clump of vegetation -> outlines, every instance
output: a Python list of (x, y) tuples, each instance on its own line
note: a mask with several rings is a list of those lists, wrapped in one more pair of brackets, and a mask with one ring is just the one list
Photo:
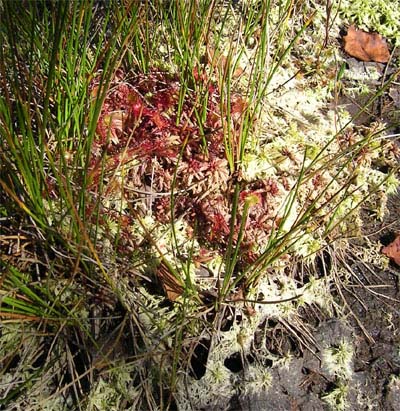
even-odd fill
[(371, 0), (364, 1), (362, 0), (353, 1), (345, 0), (341, 2), (340, 10), (341, 15), (350, 23), (356, 23), (359, 27), (369, 31), (375, 31), (391, 40), (397, 47), (400, 43), (400, 37), (399, 33), (400, 25), (400, 7), (398, 2), (386, 2), (382, 0), (375, 1)]
[[(191, 2), (28, 2), (24, 8), (14, 2), (0, 2), (0, 67), (0, 150), (1, 286), (0, 317), (3, 321), (0, 350), (3, 365), (0, 404), (36, 409), (193, 409), (222, 407), (221, 391), (229, 397), (269, 389), (274, 383), (271, 373), (262, 366), (267, 361), (279, 363), (265, 337), (256, 342), (256, 337), (271, 318), (294, 335), (299, 347), (311, 349), (313, 342), (297, 309), (314, 305), (327, 314), (333, 311), (332, 285), (338, 285), (339, 269), (332, 274), (330, 259), (361, 231), (360, 206), (383, 217), (387, 196), (397, 188), (395, 146), (383, 138), (386, 126), (378, 122), (357, 127), (344, 109), (332, 105), (340, 91), (342, 69), (340, 53), (329, 32), (333, 24), (329, 10), (319, 6), (312, 10), (301, 2), (239, 2), (234, 6), (211, 0)], [(243, 374), (236, 374), (231, 362), (242, 362)], [(10, 343), (18, 336), (18, 346), (9, 353)]]
[[(229, 223), (228, 190), (230, 175), (229, 165), (225, 155), (224, 134), (220, 109), (220, 98), (216, 85), (210, 84), (205, 98), (208, 104), (204, 107), (196, 107), (196, 94), (189, 92), (180, 106), (179, 98), (180, 80), (164, 72), (151, 72), (145, 75), (136, 75), (129, 81), (121, 80), (111, 84), (111, 91), (106, 97), (97, 128), (99, 138), (94, 141), (91, 171), (93, 178), (93, 186), (98, 185), (100, 176), (104, 178), (111, 177), (107, 183), (111, 191), (117, 192), (125, 202), (130, 204), (118, 218), (125, 217), (124, 230), (121, 234), (121, 238), (130, 238), (134, 218), (132, 208), (143, 217), (152, 215), (159, 224), (168, 223), (173, 219), (182, 219), (188, 222), (197, 221), (197, 234), (205, 242), (215, 243), (222, 242), (229, 236)], [(245, 104), (241, 96), (237, 96), (230, 103), (231, 116), (236, 115), (236, 120), (232, 120), (230, 132), (237, 133), (238, 121)], [(204, 121), (199, 125), (198, 118), (203, 115), (199, 110), (204, 110)], [(112, 210), (104, 210), (104, 216), (112, 215)], [(196, 229), (192, 224), (191, 233)]]

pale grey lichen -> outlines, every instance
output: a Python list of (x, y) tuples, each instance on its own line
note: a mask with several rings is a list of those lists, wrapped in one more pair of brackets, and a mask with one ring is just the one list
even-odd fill
[(330, 407), (331, 411), (344, 411), (348, 409), (350, 405), (347, 400), (348, 393), (349, 389), (348, 385), (345, 383), (340, 383), (329, 393), (323, 396), (322, 398)]
[(327, 347), (323, 350), (322, 357), (322, 366), (326, 368), (329, 374), (333, 376), (343, 380), (347, 380), (351, 379), (353, 372), (353, 361), (354, 349), (352, 345), (349, 341), (342, 340), (337, 346), (331, 347)]

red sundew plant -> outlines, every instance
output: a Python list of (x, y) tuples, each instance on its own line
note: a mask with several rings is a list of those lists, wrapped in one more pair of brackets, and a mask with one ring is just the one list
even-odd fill
[[(173, 191), (174, 218), (184, 218), (193, 232), (195, 223), (199, 242), (210, 248), (225, 248), (230, 235), (233, 180), (226, 157), (218, 88), (209, 83), (204, 122), (200, 128), (196, 112), (205, 109), (195, 104), (199, 100), (194, 91), (188, 91), (180, 109), (181, 114), (178, 119), (180, 85), (179, 78), (168, 73), (156, 71), (126, 78), (120, 71), (112, 83), (104, 101), (97, 127), (97, 138), (93, 143), (91, 169), (94, 193), (101, 174), (105, 177), (105, 184), (115, 186), (110, 177), (124, 166), (124, 178), (119, 189), (125, 200), (135, 205), (135, 209), (143, 215), (150, 212), (161, 223), (171, 222), (171, 191)], [(268, 199), (279, 191), (274, 181), (268, 180), (248, 184), (241, 195), (236, 217), (234, 238), (236, 242), (244, 205), (247, 195), (257, 196), (258, 202), (250, 207), (247, 215), (246, 230), (243, 240), (243, 249), (250, 250), (253, 243), (265, 238), (272, 225), (272, 217), (268, 211)], [(231, 102), (231, 132), (234, 137), (240, 128), (240, 116), (247, 106), (245, 99), (239, 95), (233, 95)], [(115, 211), (104, 210), (115, 221)], [(202, 76), (196, 76), (197, 81), (206, 81)], [(107, 195), (113, 190), (105, 189)], [(98, 85), (94, 81), (93, 90)]]

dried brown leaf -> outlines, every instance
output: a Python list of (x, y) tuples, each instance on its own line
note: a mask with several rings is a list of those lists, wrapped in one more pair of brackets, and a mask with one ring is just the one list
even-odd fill
[(161, 263), (161, 264), (157, 271), (157, 276), (167, 296), (170, 301), (175, 301), (183, 292), (183, 287), (176, 277), (173, 275), (165, 264)]
[(347, 35), (343, 37), (345, 52), (351, 56), (366, 62), (375, 62), (384, 63), (388, 62), (390, 55), (386, 41), (379, 33), (369, 33), (358, 29), (351, 25), (348, 30)]
[(398, 235), (394, 241), (387, 246), (382, 249), (382, 253), (393, 260), (396, 264), (400, 265), (400, 235)]

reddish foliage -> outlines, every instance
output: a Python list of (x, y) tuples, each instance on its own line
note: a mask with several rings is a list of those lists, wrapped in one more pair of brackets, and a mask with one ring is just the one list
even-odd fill
[[(189, 236), (196, 232), (197, 237), (208, 248), (224, 248), (230, 235), (231, 213), (230, 201), (232, 180), (225, 152), (224, 133), (218, 87), (208, 80), (205, 72), (194, 72), (195, 81), (208, 82), (208, 91), (206, 117), (202, 128), (198, 123), (195, 104), (198, 100), (192, 91), (188, 93), (181, 106), (181, 119), (177, 118), (180, 88), (179, 79), (164, 72), (154, 72), (125, 80), (120, 71), (105, 98), (97, 128), (97, 138), (92, 147), (92, 157), (89, 165), (92, 183), (91, 191), (96, 197), (102, 175), (108, 188), (102, 194), (111, 197), (115, 189), (110, 178), (115, 170), (125, 165), (123, 187), (117, 187), (137, 211), (152, 212), (160, 223), (169, 223), (173, 211), (175, 218), (185, 218), (189, 226)], [(242, 247), (243, 261), (254, 259), (252, 248), (259, 240), (264, 239), (272, 225), (273, 217), (269, 215), (268, 200), (280, 191), (275, 181), (269, 179), (249, 184), (241, 194), (234, 227), (233, 239), (237, 240), (244, 204), (249, 195), (253, 197), (248, 213)], [(121, 243), (130, 250), (133, 246), (129, 242), (129, 226), (132, 218), (129, 211), (113, 211), (108, 204), (102, 211), (110, 218), (121, 225)], [(232, 135), (237, 135), (242, 117), (248, 106), (247, 101), (239, 95), (233, 95), (230, 104), (230, 124)], [(163, 284), (170, 280), (172, 286), (165, 290), (172, 300), (180, 293), (172, 290), (176, 284), (164, 269), (158, 273)], [(172, 209), (170, 193), (173, 188), (175, 195)], [(96, 89), (96, 84), (91, 88)]]
[[(188, 135), (193, 139), (187, 144), (192, 144), (196, 139), (196, 152), (202, 151), (197, 137), (200, 133), (193, 111), (193, 106), (187, 98), (182, 111), (188, 116), (182, 116), (181, 122), (177, 125), (177, 119), (179, 88), (179, 84), (177, 80), (165, 73), (158, 72), (147, 75), (139, 75), (128, 83), (124, 82), (113, 85), (105, 100), (97, 128), (99, 139), (95, 143), (109, 154), (119, 152), (127, 147), (134, 149), (139, 157), (151, 157), (155, 156), (175, 158), (179, 153)], [(207, 122), (213, 123), (218, 115), (210, 108)], [(210, 96), (210, 105), (213, 105), (213, 96)]]
[(224, 217), (221, 213), (217, 211), (213, 214), (209, 215), (208, 217), (211, 221), (211, 225), (209, 233), (208, 232), (210, 241), (214, 241), (215, 240), (220, 241), (224, 240), (228, 237), (230, 232), (228, 223), (226, 221)]

